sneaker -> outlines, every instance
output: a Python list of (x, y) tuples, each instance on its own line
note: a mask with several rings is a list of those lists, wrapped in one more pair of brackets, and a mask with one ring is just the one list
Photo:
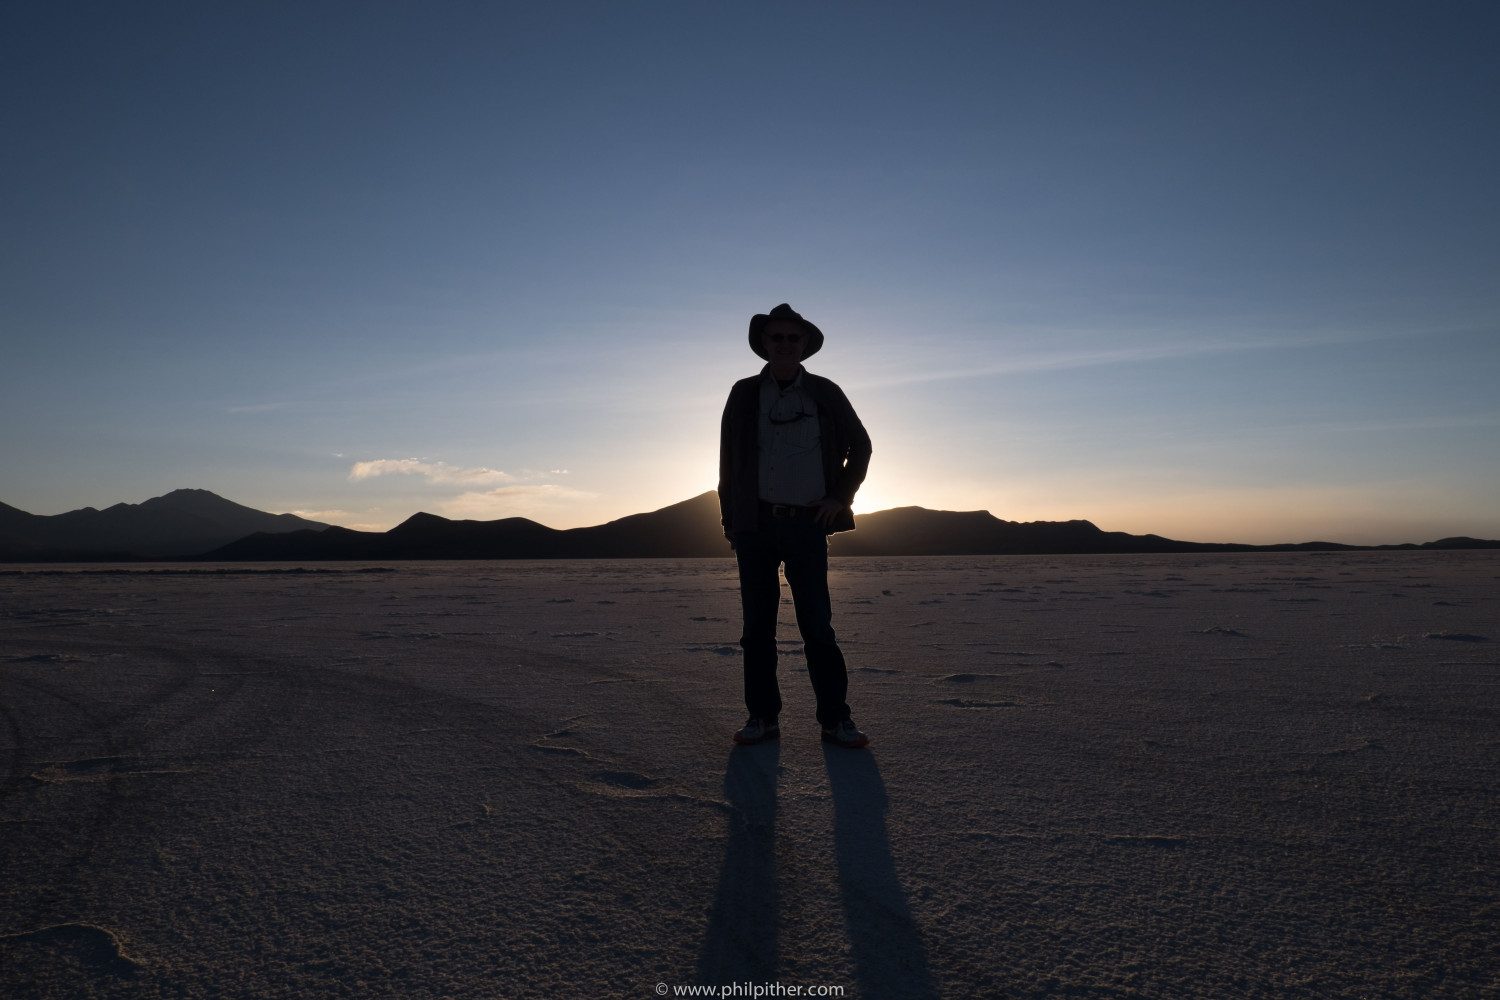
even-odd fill
[(764, 719), (760, 717), (752, 716), (747, 721), (744, 727), (735, 733), (733, 738), (735, 743), (742, 745), (752, 745), (760, 743), (768, 739), (779, 736), (779, 726), (776, 719)]
[(860, 731), (850, 719), (845, 719), (836, 726), (822, 728), (822, 741), (834, 743), (847, 748), (861, 748), (867, 746), (870, 742), (868, 736)]

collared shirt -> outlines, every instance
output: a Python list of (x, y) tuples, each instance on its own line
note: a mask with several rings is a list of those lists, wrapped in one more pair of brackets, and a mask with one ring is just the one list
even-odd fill
[(759, 498), (775, 504), (810, 505), (827, 495), (820, 443), (820, 428), (816, 401), (804, 387), (801, 370), (788, 387), (783, 390), (768, 370), (760, 387), (759, 426)]

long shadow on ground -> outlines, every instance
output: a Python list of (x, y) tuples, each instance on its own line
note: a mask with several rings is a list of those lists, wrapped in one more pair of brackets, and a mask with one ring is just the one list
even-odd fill
[(777, 925), (779, 918), (775, 871), (775, 836), (777, 780), (780, 769), (779, 740), (753, 747), (736, 746), (731, 752), (724, 782), (725, 797), (734, 809), (719, 884), (697, 968), (698, 984), (763, 983), (777, 979), (778, 957)]
[(835, 809), (835, 850), (841, 895), (859, 997), (869, 1000), (902, 1000), (937, 997), (922, 940), (894, 866), (885, 818), (888, 798), (873, 754), (825, 745), (824, 753)]

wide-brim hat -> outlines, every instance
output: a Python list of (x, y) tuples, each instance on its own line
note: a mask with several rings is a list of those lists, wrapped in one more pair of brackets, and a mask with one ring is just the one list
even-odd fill
[(797, 322), (806, 330), (807, 340), (802, 356), (805, 360), (823, 347), (824, 336), (818, 327), (805, 319), (787, 304), (783, 303), (775, 307), (766, 314), (755, 314), (750, 321), (748, 337), (750, 349), (762, 359), (769, 360), (763, 344), (762, 333), (766, 324), (774, 320), (785, 320)]

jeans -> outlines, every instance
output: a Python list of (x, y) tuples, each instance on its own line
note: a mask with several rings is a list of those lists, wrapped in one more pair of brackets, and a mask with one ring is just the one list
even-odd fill
[(742, 599), (745, 703), (750, 715), (770, 720), (777, 718), (783, 706), (777, 679), (776, 627), (781, 592), (778, 568), (784, 563), (817, 707), (817, 722), (830, 728), (851, 716), (847, 703), (847, 669), (831, 623), (831, 604), (827, 582), (828, 547), (826, 531), (809, 518), (779, 518), (763, 514), (759, 531), (734, 535)]

